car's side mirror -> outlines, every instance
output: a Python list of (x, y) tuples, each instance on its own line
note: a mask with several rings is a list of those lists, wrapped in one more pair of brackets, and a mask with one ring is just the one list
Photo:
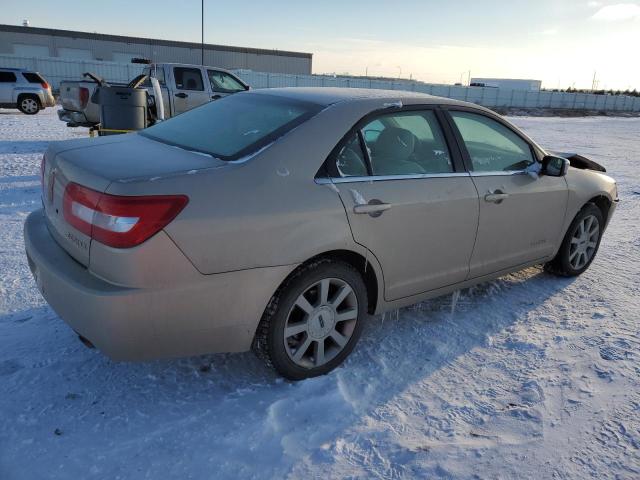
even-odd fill
[(565, 176), (569, 169), (570, 164), (569, 160), (564, 158), (548, 155), (543, 158), (542, 163), (542, 173), (549, 176), (560, 177)]

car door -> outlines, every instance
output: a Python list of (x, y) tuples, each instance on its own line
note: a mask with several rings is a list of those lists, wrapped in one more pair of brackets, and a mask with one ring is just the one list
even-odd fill
[(386, 300), (394, 300), (432, 290), (462, 281), (467, 277), (470, 258), (475, 240), (478, 217), (478, 196), (470, 176), (463, 170), (457, 150), (450, 148), (442, 129), (438, 114), (433, 108), (385, 113), (363, 120), (336, 148), (328, 160), (327, 168), (344, 204), (355, 241), (369, 249), (381, 264), (384, 277)]
[(511, 268), (549, 256), (556, 250), (567, 206), (568, 190), (564, 177), (555, 177), (533, 173), (539, 170), (536, 148), (517, 132), (498, 119), (477, 111), (449, 109), (450, 118), (468, 168), (479, 195), (480, 203), (480, 214), (477, 239), (471, 260), (469, 277), (474, 278)]
[(0, 71), (0, 104), (12, 104), (15, 100), (13, 96), (14, 89), (16, 85), (17, 80), (16, 73), (9, 71)]
[(247, 90), (246, 86), (233, 76), (226, 72), (216, 70), (208, 69), (207, 72), (208, 77), (212, 94), (212, 100), (214, 100), (235, 93)]
[(204, 81), (201, 68), (191, 67), (184, 67), (174, 66), (173, 70), (174, 86), (175, 90), (173, 93), (173, 110), (174, 114), (179, 114), (201, 105), (210, 101), (211, 94), (208, 86)]

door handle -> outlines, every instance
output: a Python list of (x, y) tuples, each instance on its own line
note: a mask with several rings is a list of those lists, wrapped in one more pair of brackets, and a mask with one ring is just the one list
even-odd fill
[(390, 209), (393, 205), (386, 203), (384, 203), (379, 200), (374, 199), (367, 204), (359, 204), (354, 206), (353, 210), (355, 214), (367, 214), (375, 218), (380, 216), (384, 212)]
[(183, 99), (188, 97), (188, 94), (184, 93), (177, 93), (176, 92), (175, 97), (182, 98), (183, 98)]
[(488, 202), (499, 204), (504, 200), (508, 198), (509, 194), (502, 191), (498, 189), (492, 192), (490, 190), (484, 197), (485, 201)]

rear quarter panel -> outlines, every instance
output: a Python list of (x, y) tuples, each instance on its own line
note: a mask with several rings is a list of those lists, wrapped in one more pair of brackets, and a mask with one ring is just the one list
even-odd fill
[(125, 194), (179, 193), (189, 195), (189, 206), (164, 230), (203, 275), (253, 268), (295, 264), (303, 262), (320, 253), (340, 249), (363, 251), (362, 247), (354, 242), (343, 205), (334, 185), (319, 185), (314, 180), (315, 174), (337, 142), (359, 117), (329, 108), (281, 138), (253, 158), (213, 171), (204, 170), (156, 180), (123, 183), (115, 182), (108, 189), (108, 193)]

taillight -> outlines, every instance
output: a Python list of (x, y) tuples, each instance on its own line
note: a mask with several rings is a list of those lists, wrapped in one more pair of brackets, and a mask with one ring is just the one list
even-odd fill
[(123, 196), (119, 196), (101, 193), (74, 183), (69, 183), (64, 191), (63, 210), (65, 220), (76, 229), (95, 240), (106, 245), (117, 248), (128, 248), (141, 244), (161, 230), (179, 214), (188, 202), (188, 197), (183, 195)]
[(40, 83), (41, 87), (46, 90), (50, 88), (49, 84), (45, 81), (44, 81)]
[(89, 100), (89, 89), (84, 87), (79, 87), (79, 97), (81, 105), (81, 108), (85, 108)]

